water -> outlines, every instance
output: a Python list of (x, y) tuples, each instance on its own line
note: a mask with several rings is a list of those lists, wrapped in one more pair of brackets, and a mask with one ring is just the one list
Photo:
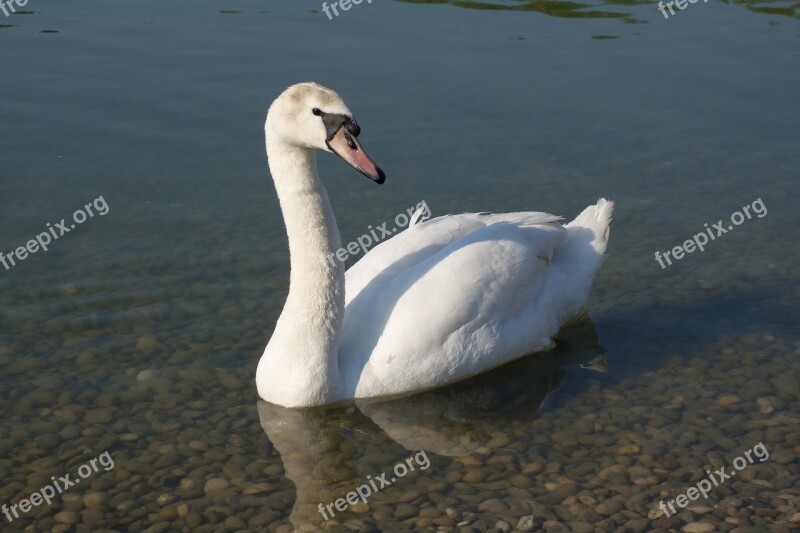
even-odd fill
[[(96, 214), (7, 270), (0, 265), (0, 397), (2, 402), (0, 502), (10, 506), (109, 451), (114, 468), (101, 466), (71, 489), (3, 524), (3, 531), (197, 530), (444, 530), (483, 531), (532, 526), (564, 531), (663, 530), (789, 531), (800, 527), (798, 276), (798, 209), (800, 49), (797, 6), (788, 2), (698, 2), (664, 20), (655, 2), (385, 2), (361, 3), (329, 21), (318, 2), (210, 1), (166, 3), (28, 0), (24, 14), (1, 16), (0, 251), (8, 254), (90, 203)], [(319, 160), (345, 243), (424, 199), (433, 212), (544, 210), (570, 217), (602, 195), (617, 201), (608, 258), (593, 288), (588, 319), (563, 336), (558, 349), (462, 385), (397, 402), (294, 411), (259, 403), (252, 377), (287, 292), (288, 255), (282, 222), (263, 154), (263, 119), (269, 102), (288, 84), (311, 79), (337, 89), (358, 117), (366, 150), (387, 171), (387, 184), (377, 187), (329, 155)], [(663, 516), (657, 503), (674, 499), (760, 442), (771, 453), (670, 517)], [(424, 450), (431, 461), (326, 522), (318, 509)], [(655, 258), (760, 198), (768, 214), (754, 217), (662, 270)]]

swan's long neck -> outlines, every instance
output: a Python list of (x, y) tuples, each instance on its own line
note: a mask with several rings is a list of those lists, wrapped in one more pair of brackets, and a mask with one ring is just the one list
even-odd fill
[(328, 195), (317, 174), (314, 150), (291, 145), (267, 135), (267, 151), (270, 170), (274, 180), (288, 235), (291, 269), (289, 294), (273, 335), (259, 364), (257, 380), (260, 395), (265, 399), (288, 406), (327, 403), (338, 400), (342, 392), (338, 365), (338, 351), (345, 304), (344, 296), (345, 278), (343, 264), (330, 254), (341, 247), (341, 239)]

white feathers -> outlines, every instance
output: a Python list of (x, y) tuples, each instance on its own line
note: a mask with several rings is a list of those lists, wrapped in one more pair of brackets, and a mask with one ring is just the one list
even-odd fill
[[(564, 322), (580, 312), (585, 301), (601, 255), (583, 239), (571, 239), (571, 232), (581, 230), (593, 235), (605, 233), (607, 220), (590, 226), (561, 227), (553, 214), (529, 213), (451, 215), (429, 220), (379, 245), (346, 273), (346, 308), (338, 363), (347, 396), (360, 398), (403, 394), (436, 387), (475, 375), (527, 354), (550, 347), (552, 338)], [(581, 256), (588, 264), (576, 268), (556, 260), (562, 256)]]

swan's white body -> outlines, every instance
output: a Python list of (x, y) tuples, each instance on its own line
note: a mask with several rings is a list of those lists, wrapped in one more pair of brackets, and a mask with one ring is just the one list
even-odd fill
[[(434, 388), (481, 373), (530, 353), (549, 348), (559, 327), (582, 310), (606, 248), (613, 203), (602, 199), (564, 227), (554, 215), (534, 212), (448, 215), (417, 224), (373, 248), (345, 274), (342, 264), (325, 260), (342, 244), (328, 196), (317, 174), (313, 149), (331, 150), (321, 140), (327, 133), (308, 118), (310, 108), (324, 108), (324, 115), (353, 116), (334, 92), (314, 84), (301, 84), (289, 88), (270, 108), (265, 129), (269, 161), (287, 228), (291, 259), (290, 289), (285, 306), (258, 366), (256, 380), (261, 398), (288, 407), (322, 405), (346, 399), (396, 396)], [(337, 146), (334, 151), (356, 166)], [(358, 146), (356, 157), (366, 157)]]

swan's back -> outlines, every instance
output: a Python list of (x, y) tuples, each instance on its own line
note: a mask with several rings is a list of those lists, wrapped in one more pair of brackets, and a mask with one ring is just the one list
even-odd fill
[(339, 365), (346, 392), (353, 397), (388, 396), (420, 391), (461, 380), (530, 353), (549, 348), (560, 326), (584, 307), (595, 272), (602, 261), (613, 204), (602, 199), (565, 227), (558, 224), (559, 217), (545, 213), (469, 214), (444, 216), (418, 224), (375, 247), (346, 273), (346, 309), (339, 354)]

